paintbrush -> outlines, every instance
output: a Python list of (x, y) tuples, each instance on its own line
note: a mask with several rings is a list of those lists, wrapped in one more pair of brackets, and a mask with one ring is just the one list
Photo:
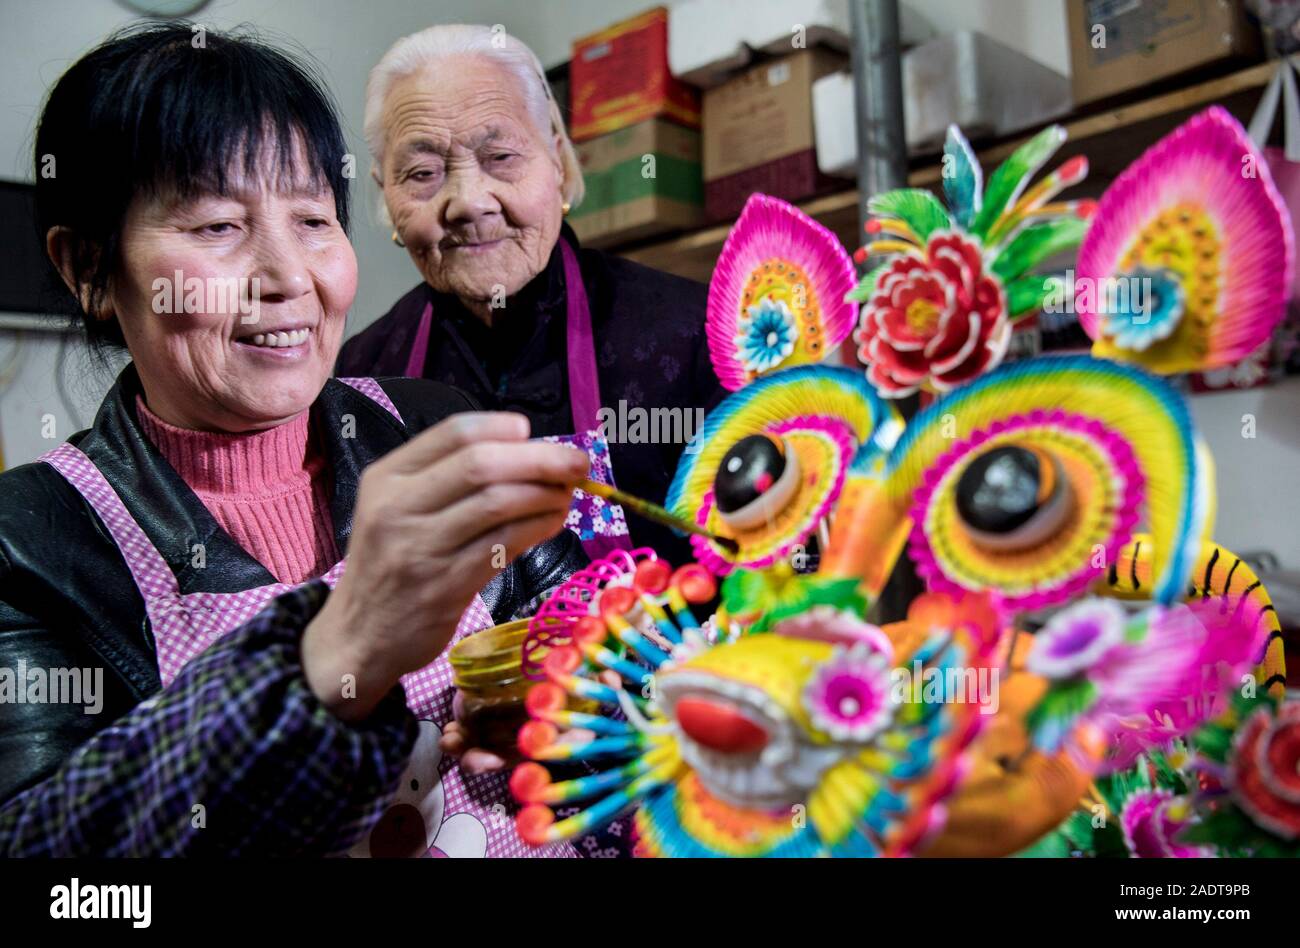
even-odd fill
[(702, 527), (679, 517), (660, 506), (649, 501), (626, 493), (611, 486), (584, 478), (578, 485), (579, 489), (618, 504), (646, 519), (676, 530), (701, 536), (714, 542), (734, 556), (739, 553), (739, 544), (733, 539), (715, 534)]

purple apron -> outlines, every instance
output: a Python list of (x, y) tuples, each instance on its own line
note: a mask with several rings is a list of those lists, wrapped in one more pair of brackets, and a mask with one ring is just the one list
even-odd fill
[[(573, 856), (577, 852), (567, 845), (537, 850), (526, 846), (515, 833), (506, 774), (468, 775), (438, 751), (437, 738), (452, 716), (452, 671), (445, 653), (425, 668), (401, 677), (408, 706), (420, 721), (418, 740), (396, 795), (374, 829), (353, 848), (351, 855), (459, 856), (466, 857)], [(231, 593), (181, 593), (174, 573), (95, 464), (77, 448), (66, 442), (38, 459), (55, 468), (98, 514), (124, 558), (144, 602), (156, 644), (161, 682), (167, 688), (187, 663), (227, 633), (249, 621), (274, 598), (295, 587), (281, 582)], [(477, 593), (458, 623), (452, 643), (493, 624), (492, 616)], [(373, 379), (339, 379), (375, 401), (400, 421), (400, 413)], [(333, 589), (346, 566), (342, 559), (320, 577)]]
[[(564, 268), (566, 295), (566, 334), (569, 396), (575, 435), (548, 436), (544, 440), (571, 445), (586, 450), (591, 461), (590, 480), (614, 486), (609, 449), (599, 425), (600, 395), (589, 303), (576, 254), (566, 240), (559, 241)], [(631, 551), (632, 545), (621, 506), (576, 489), (566, 526), (579, 537), (589, 558), (594, 561), (618, 549)], [(404, 372), (405, 377), (423, 378), (434, 309), (430, 301), (423, 310)]]

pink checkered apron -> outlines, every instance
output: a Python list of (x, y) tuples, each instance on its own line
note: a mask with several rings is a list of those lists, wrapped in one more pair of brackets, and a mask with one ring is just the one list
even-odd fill
[[(122, 554), (144, 601), (156, 644), (161, 682), (167, 688), (187, 663), (227, 633), (249, 621), (273, 599), (295, 587), (281, 582), (232, 593), (181, 593), (175, 575), (95, 464), (75, 446), (65, 443), (38, 459), (54, 467), (82, 496), (100, 517)], [(453, 759), (441, 757), (433, 748), (433, 766), (441, 780), (425, 780), (420, 800), (411, 802), (428, 820), (428, 854), (501, 857), (577, 855), (568, 845), (538, 850), (526, 846), (513, 830), (512, 805), (506, 774), (464, 775)], [(436, 736), (452, 718), (452, 671), (445, 652), (431, 664), (401, 678), (409, 708), (421, 721), (422, 736), (428, 729), (436, 749)], [(452, 643), (493, 624), (492, 615), (477, 593), (457, 624)], [(340, 380), (374, 400), (400, 421), (396, 407), (373, 379), (361, 378)], [(342, 559), (320, 577), (333, 589), (346, 566)], [(454, 832), (439, 834), (441, 827), (455, 826)], [(409, 794), (405, 775), (402, 793)], [(455, 838), (456, 846), (440, 839)]]
[[(607, 441), (601, 432), (600, 415), (601, 401), (589, 304), (576, 252), (562, 236), (559, 243), (565, 276), (566, 296), (566, 340), (567, 368), (571, 413), (575, 434), (548, 437), (544, 439), (585, 449), (591, 460), (590, 478), (595, 482), (615, 486)], [(565, 525), (580, 538), (587, 556), (594, 561), (618, 549), (630, 551), (633, 547), (621, 506), (578, 490)], [(413, 378), (423, 377), (433, 319), (433, 307), (430, 301), (422, 312), (403, 374)]]

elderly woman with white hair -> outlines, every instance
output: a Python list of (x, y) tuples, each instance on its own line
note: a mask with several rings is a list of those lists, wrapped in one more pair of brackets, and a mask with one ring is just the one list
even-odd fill
[[(700, 414), (723, 396), (707, 354), (704, 330), (706, 286), (583, 247), (562, 218), (583, 196), (582, 172), (536, 55), (519, 40), (487, 26), (443, 25), (402, 38), (385, 54), (370, 74), (364, 129), (396, 245), (404, 247), (423, 279), (384, 316), (344, 345), (338, 365), (339, 375), (407, 375), (439, 380), (467, 392), (484, 408), (521, 412), (530, 419), (534, 435), (582, 434), (605, 425), (614, 479), (623, 490), (662, 503), (681, 452)], [(680, 562), (689, 548), (669, 530), (638, 521), (630, 525), (632, 539)], [(602, 523), (598, 507), (590, 524), (579, 525), (591, 554), (625, 539), (621, 523)], [(681, 421), (674, 425), (644, 424), (663, 417)]]

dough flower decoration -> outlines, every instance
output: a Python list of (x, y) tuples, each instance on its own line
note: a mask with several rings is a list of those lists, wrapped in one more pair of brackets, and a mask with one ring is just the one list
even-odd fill
[(705, 327), (711, 362), (722, 387), (734, 392), (774, 370), (817, 363), (836, 350), (852, 331), (858, 312), (858, 304), (845, 298), (855, 283), (853, 262), (835, 234), (791, 204), (756, 192), (750, 196), (725, 242), (710, 281)]
[(1175, 795), (1167, 789), (1153, 788), (1135, 792), (1129, 796), (1120, 815), (1121, 829), (1126, 847), (1132, 856), (1142, 858), (1208, 858), (1214, 855), (1214, 848), (1180, 842), (1180, 836), (1196, 818), (1189, 799)]
[(1130, 615), (1116, 601), (1105, 599), (1086, 599), (1056, 614), (1036, 636), (1026, 662), (1026, 670), (1050, 680), (1048, 691), (1026, 720), (1037, 746), (1050, 751), (1069, 746), (1077, 729), (1086, 724), (1102, 730), (1111, 749), (1102, 767), (1111, 770), (1127, 768), (1145, 752), (1161, 748), (1194, 730), (1201, 723), (1227, 709), (1226, 693), (1257, 660), (1265, 641), (1212, 603), (1155, 607)]
[(864, 643), (848, 649), (840, 648), (832, 659), (819, 667), (810, 680), (804, 692), (804, 703), (813, 725), (836, 741), (863, 743), (875, 737), (892, 719), (894, 707), (890, 699), (891, 678), (889, 653), (878, 652)]
[(1038, 311), (1060, 288), (1033, 270), (1051, 255), (1077, 247), (1096, 206), (1095, 201), (1054, 201), (1058, 193), (1084, 179), (1089, 165), (1083, 156), (1072, 158), (1030, 188), (1029, 182), (1066, 139), (1063, 127), (1051, 125), (1019, 148), (992, 175), (985, 189), (981, 170), (967, 141), (955, 126), (950, 126), (945, 146), (943, 188), (947, 206), (927, 190), (911, 188), (888, 191), (870, 198), (868, 208), (874, 216), (865, 229), (872, 239), (854, 255), (859, 263), (888, 254), (892, 259), (872, 267), (846, 299), (862, 304), (855, 339), (868, 379), (884, 397), (899, 398), (921, 390), (944, 393), (999, 365), (1007, 350), (1014, 321)]
[(1185, 308), (1185, 290), (1182, 284), (1172, 279), (1167, 272), (1136, 267), (1131, 274), (1138, 291), (1121, 299), (1117, 296), (1116, 305), (1102, 316), (1103, 332), (1112, 339), (1116, 347), (1137, 352), (1146, 350), (1156, 343), (1171, 336), (1177, 327)]
[(750, 306), (738, 322), (738, 332), (735, 342), (740, 354), (741, 363), (746, 370), (757, 375), (777, 367), (794, 352), (798, 331), (794, 316), (785, 302), (764, 297), (759, 303)]
[(1290, 841), (1300, 841), (1300, 702), (1291, 701), (1276, 711), (1269, 707), (1262, 707), (1252, 712), (1238, 731), (1234, 744), (1228, 779), (1231, 794), (1237, 805), (1258, 825), (1277, 837)]
[(1181, 841), (1214, 846), (1220, 855), (1232, 857), (1300, 857), (1300, 702), (1294, 699), (1279, 702), (1262, 691), (1237, 691), (1228, 710), (1200, 726), (1188, 740), (1193, 754), (1187, 769), (1196, 775), (1197, 791), (1193, 797), (1198, 822), (1180, 836)]
[(936, 391), (948, 391), (1000, 363), (1010, 342), (1011, 331), (1002, 282), (984, 270), (979, 243), (955, 233), (943, 233), (929, 239), (922, 256), (904, 256), (889, 262), (862, 314), (856, 337), (859, 357), (868, 367), (867, 378), (886, 398), (909, 395), (924, 383)]
[(1156, 143), (1117, 177), (1101, 198), (1078, 254), (1073, 301), (1083, 330), (1092, 338), (1094, 356), (1135, 363), (1160, 374), (1213, 369), (1233, 365), (1264, 345), (1286, 310), (1294, 263), (1294, 241), (1286, 205), (1273, 182), (1267, 162), (1236, 119), (1222, 107), (1211, 106)]

